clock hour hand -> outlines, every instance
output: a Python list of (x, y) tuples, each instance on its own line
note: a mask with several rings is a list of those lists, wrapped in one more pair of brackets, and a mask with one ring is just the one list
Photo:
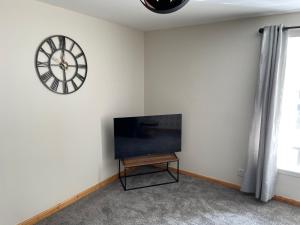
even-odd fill
[(60, 60), (54, 57), (52, 57), (52, 60), (57, 63), (60, 64), (62, 62)]

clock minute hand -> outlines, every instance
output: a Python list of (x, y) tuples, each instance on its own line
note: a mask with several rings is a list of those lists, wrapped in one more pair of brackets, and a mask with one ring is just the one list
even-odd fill
[(64, 61), (64, 57), (65, 53), (64, 49), (62, 49), (61, 56), (60, 58), (63, 63)]

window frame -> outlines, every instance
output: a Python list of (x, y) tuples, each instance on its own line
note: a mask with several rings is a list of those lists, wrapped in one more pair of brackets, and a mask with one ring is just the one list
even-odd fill
[[(291, 147), (288, 151), (298, 151), (298, 156), (297, 163), (295, 166), (299, 168), (299, 170), (291, 170), (293, 169), (279, 167), (280, 163), (279, 164), (279, 160), (277, 160), (278, 169), (279, 173), (295, 177), (299, 177), (300, 179), (300, 141), (298, 142), (293, 143)], [(299, 38), (299, 42), (300, 40), (300, 30), (296, 29), (297, 30), (292, 30), (288, 31), (288, 39), (294, 37), (295, 37)], [(298, 127), (298, 123), (300, 119), (300, 91), (299, 93), (299, 97), (297, 101), (296, 100), (297, 112), (297, 117), (296, 126)], [(281, 150), (277, 149), (279, 150), (277, 151), (283, 151)], [(288, 55), (288, 50), (287, 53)], [(300, 128), (299, 131), (300, 133)], [(298, 128), (296, 129), (298, 130)]]

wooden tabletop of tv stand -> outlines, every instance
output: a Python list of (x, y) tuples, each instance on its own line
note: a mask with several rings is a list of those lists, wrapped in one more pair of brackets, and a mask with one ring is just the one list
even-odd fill
[(122, 160), (124, 167), (128, 168), (133, 167), (148, 165), (161, 164), (161, 163), (174, 162), (179, 160), (175, 154), (173, 153), (169, 154), (165, 154), (151, 155), (135, 157)]

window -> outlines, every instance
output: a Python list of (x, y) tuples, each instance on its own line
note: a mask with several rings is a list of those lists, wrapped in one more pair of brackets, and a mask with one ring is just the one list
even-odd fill
[(282, 105), (282, 110), (279, 133), (279, 143), (278, 164), (278, 168), (289, 171), (300, 173), (300, 35), (296, 36), (295, 34), (289, 37), (288, 41), (287, 54), (285, 77), (283, 92)]

